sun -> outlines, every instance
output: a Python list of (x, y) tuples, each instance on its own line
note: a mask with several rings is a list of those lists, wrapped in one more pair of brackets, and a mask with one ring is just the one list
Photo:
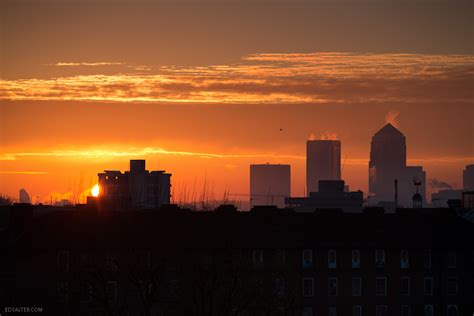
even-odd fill
[(98, 184), (96, 184), (91, 190), (92, 196), (97, 197), (98, 197), (100, 192), (100, 188)]

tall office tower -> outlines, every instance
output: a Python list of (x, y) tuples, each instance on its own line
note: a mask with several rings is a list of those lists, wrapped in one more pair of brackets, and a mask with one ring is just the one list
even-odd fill
[(290, 197), (291, 193), (291, 172), (290, 165), (272, 164), (255, 164), (250, 166), (250, 205), (251, 207), (259, 205), (275, 205), (279, 207), (285, 207), (285, 198)]
[(474, 191), (474, 164), (469, 164), (471, 165), (467, 165), (465, 170), (463, 170), (463, 190), (466, 191)]
[(306, 171), (306, 188), (307, 196), (310, 196), (310, 192), (318, 192), (318, 182), (324, 180), (341, 180), (341, 142), (337, 140), (307, 140)]
[(371, 196), (371, 202), (395, 202), (395, 180), (397, 180), (398, 186), (398, 206), (408, 207), (412, 207), (412, 198), (416, 191), (415, 182), (421, 182), (418, 186), (420, 191), (419, 193), (425, 202), (426, 173), (421, 166), (407, 166), (406, 161), (406, 137), (391, 124), (387, 124), (375, 134), (372, 139), (369, 166), (369, 193)]

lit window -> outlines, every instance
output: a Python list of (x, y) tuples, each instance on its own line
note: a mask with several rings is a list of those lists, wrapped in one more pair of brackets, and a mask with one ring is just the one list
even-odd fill
[(360, 251), (358, 250), (352, 250), (352, 268), (360, 268)]
[(314, 296), (314, 279), (312, 278), (303, 278), (303, 296), (306, 297), (310, 297)]

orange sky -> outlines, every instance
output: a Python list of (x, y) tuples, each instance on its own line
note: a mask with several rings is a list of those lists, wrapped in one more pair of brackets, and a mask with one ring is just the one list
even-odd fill
[(2, 33), (2, 50), (0, 82), (0, 193), (16, 197), (20, 188), (25, 188), (36, 200), (45, 202), (62, 197), (80, 199), (95, 182), (97, 173), (105, 169), (128, 170), (128, 159), (146, 158), (148, 169), (164, 169), (172, 174), (175, 201), (189, 199), (193, 190), (199, 193), (206, 181), (207, 189), (219, 200), (225, 191), (234, 194), (248, 194), (249, 163), (289, 163), (292, 167), (292, 194), (303, 195), (305, 142), (311, 134), (317, 138), (335, 134), (342, 141), (343, 177), (353, 189), (367, 190), (367, 166), (371, 136), (384, 124), (388, 113), (392, 113), (407, 138), (409, 164), (425, 166), (428, 178), (447, 182), (458, 189), (462, 184), (461, 175), (465, 164), (474, 163), (473, 135), (474, 99), (474, 55), (466, 40), (470, 37), (468, 3), (462, 0), (454, 6), (443, 0), (394, 4), (388, 1), (364, 2), (358, 6), (320, 1), (287, 0), (228, 2), (205, 1), (198, 7), (190, 1), (141, 1), (142, 6), (133, 6), (131, 1), (46, 1), (40, 6), (31, 0), (2, 1), (1, 13), (6, 32)]

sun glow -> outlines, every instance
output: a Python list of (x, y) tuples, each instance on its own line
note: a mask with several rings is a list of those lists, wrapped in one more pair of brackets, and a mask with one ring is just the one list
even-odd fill
[(92, 196), (97, 197), (98, 197), (100, 192), (100, 188), (98, 184), (96, 184), (91, 190), (91, 192)]

